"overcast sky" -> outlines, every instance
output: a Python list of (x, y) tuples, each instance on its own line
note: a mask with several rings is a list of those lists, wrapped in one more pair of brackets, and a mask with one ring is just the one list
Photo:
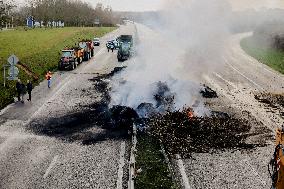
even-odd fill
[[(103, 3), (105, 5), (111, 5), (114, 10), (131, 11), (139, 11), (152, 10), (156, 10), (161, 8), (163, 3), (168, 1), (170, 0), (85, 0), (85, 1), (90, 3), (94, 6), (99, 2)], [(253, 8), (258, 9), (263, 7), (272, 8), (284, 8), (284, 0), (227, 0), (230, 1), (232, 5), (234, 10), (240, 10), (248, 8)], [(20, 2), (22, 3), (26, 0), (15, 0), (16, 2)]]
[[(160, 9), (165, 2), (169, 2), (169, 0), (84, 0), (94, 5), (98, 2), (102, 2), (105, 5), (110, 5), (112, 6), (114, 10), (121, 10), (134, 11), (155, 10)], [(263, 7), (270, 8), (284, 8), (284, 0), (227, 0), (231, 3), (234, 10), (242, 10), (248, 8), (253, 8), (258, 9)]]

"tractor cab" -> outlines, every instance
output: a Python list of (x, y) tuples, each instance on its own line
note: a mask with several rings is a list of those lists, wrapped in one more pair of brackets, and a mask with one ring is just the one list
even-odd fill
[(76, 68), (77, 64), (76, 57), (76, 53), (74, 49), (65, 49), (63, 50), (62, 51), (61, 56), (58, 66), (59, 70), (67, 69), (72, 70), (74, 70)]
[(61, 57), (64, 58), (73, 58), (75, 54), (74, 50), (62, 50), (62, 53)]

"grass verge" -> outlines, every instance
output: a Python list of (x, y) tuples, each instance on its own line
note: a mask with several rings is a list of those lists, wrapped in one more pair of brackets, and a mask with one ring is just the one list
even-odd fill
[(275, 70), (283, 74), (284, 74), (284, 52), (272, 48), (268, 48), (257, 45), (255, 44), (258, 44), (254, 42), (254, 37), (249, 37), (241, 40), (241, 43), (240, 43), (243, 50), (249, 55), (253, 57), (259, 61), (269, 66)]
[(152, 137), (146, 135), (138, 135), (137, 140), (138, 140), (137, 147), (136, 168), (142, 170), (137, 176), (135, 182), (135, 188), (140, 189), (146, 189), (144, 188), (151, 189), (157, 188), (170, 189), (176, 189), (178, 188), (172, 179), (169, 171), (168, 166), (162, 153), (160, 147), (159, 142)]
[[(7, 59), (11, 54), (15, 54), (20, 59), (21, 63), (33, 73), (37, 75), (40, 79), (33, 82), (36, 84), (41, 81), (48, 70), (57, 71), (57, 64), (60, 57), (60, 53), (62, 49), (68, 46), (73, 46), (81, 39), (92, 39), (94, 36), (101, 37), (117, 28), (111, 27), (89, 28), (71, 28), (65, 27), (67, 28), (30, 29), (32, 30), (17, 30), (0, 32), (0, 72), (0, 109), (13, 102), (13, 98), (15, 95), (15, 81), (8, 81), (5, 89), (3, 86), (3, 65), (7, 63)], [(28, 79), (33, 81), (33, 78), (21, 69), (20, 70), (19, 78), (24, 82)]]

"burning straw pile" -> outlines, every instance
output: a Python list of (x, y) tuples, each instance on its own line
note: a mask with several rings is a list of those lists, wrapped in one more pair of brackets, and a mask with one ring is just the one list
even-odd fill
[(181, 112), (176, 111), (174, 112), (169, 112), (164, 115), (155, 115), (149, 119), (148, 123), (150, 134), (157, 138), (163, 145), (164, 143), (166, 149), (170, 155), (179, 154), (186, 156), (193, 152), (202, 153), (211, 152), (215, 150), (234, 149), (246, 149), (255, 147), (249, 144), (246, 144), (245, 141), (251, 128), (246, 120), (239, 119), (228, 117), (219, 117), (217, 116), (201, 118), (197, 117), (193, 117), (189, 110), (185, 110)]

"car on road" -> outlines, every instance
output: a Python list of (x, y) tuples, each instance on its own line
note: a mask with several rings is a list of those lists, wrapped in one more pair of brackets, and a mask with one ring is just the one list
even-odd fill
[(94, 46), (100, 46), (100, 39), (98, 38), (94, 38), (93, 41)]
[(119, 43), (116, 39), (114, 40), (112, 40), (112, 41), (114, 45), (115, 49), (119, 49), (120, 44)]
[(111, 47), (115, 49), (119, 49), (119, 45), (120, 46), (118, 41), (114, 39), (115, 40), (111, 40), (107, 41), (106, 46), (108, 49), (111, 49)]

